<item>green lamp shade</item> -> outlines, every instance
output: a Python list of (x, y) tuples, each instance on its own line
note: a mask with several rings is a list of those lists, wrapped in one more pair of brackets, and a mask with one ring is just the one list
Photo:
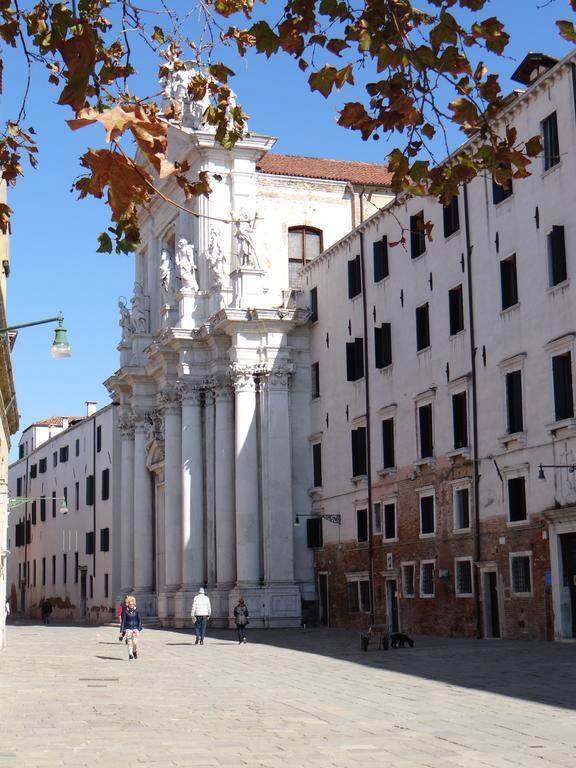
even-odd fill
[(71, 350), (67, 336), (67, 330), (63, 327), (61, 321), (55, 332), (55, 336), (53, 344), (50, 351), (51, 356), (55, 358), (65, 358), (71, 356)]

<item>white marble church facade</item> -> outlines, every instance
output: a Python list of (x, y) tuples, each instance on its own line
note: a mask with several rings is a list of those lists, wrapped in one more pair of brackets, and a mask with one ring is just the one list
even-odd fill
[(188, 160), (192, 179), (198, 171), (209, 171), (212, 195), (186, 202), (170, 179), (162, 187), (163, 194), (179, 203), (180, 209), (157, 198), (141, 215), (142, 246), (135, 261), (135, 286), (130, 308), (121, 300), (120, 370), (106, 382), (120, 410), (121, 450), (121, 591), (137, 593), (142, 611), (159, 617), (164, 625), (187, 626), (194, 592), (204, 584), (212, 600), (214, 622), (226, 627), (239, 594), (247, 599), (253, 626), (297, 626), (301, 621), (303, 601), (314, 600), (315, 590), (312, 552), (306, 546), (306, 526), (294, 527), (295, 515), (309, 515), (312, 466), (309, 415), (311, 393), (308, 327), (309, 311), (289, 284), (289, 242), (294, 233), (310, 234), (317, 250), (336, 241), (357, 223), (360, 198), (370, 193), (375, 204), (389, 200), (382, 166), (267, 155), (276, 139), (251, 132), (229, 152), (216, 143), (213, 132), (190, 120), (181, 128), (170, 126), (170, 146), (175, 158)]

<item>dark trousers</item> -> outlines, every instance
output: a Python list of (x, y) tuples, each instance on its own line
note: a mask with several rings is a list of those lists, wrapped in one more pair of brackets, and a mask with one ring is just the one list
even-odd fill
[(203, 640), (205, 636), (208, 618), (207, 616), (197, 616), (196, 618), (195, 629), (196, 637), (201, 640)]
[(237, 628), (238, 640), (239, 642), (243, 642), (245, 638), (245, 634), (244, 629), (245, 631), (245, 625), (237, 624), (236, 627)]

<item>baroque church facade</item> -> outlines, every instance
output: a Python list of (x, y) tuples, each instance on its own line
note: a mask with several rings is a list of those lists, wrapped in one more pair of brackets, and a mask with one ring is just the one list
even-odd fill
[(311, 392), (308, 320), (311, 310), (298, 282), (301, 267), (356, 226), (370, 199), (372, 210), (390, 200), (389, 176), (384, 166), (272, 154), (275, 138), (250, 132), (230, 151), (219, 146), (211, 129), (184, 99), (184, 124), (169, 127), (169, 144), (174, 157), (189, 162), (191, 176), (207, 170), (213, 191), (209, 196), (186, 201), (173, 181), (165, 180), (160, 191), (179, 205), (172, 205), (157, 197), (141, 214), (142, 245), (136, 256), (134, 293), (130, 303), (120, 300), (122, 334), (119, 370), (105, 382), (118, 406), (118, 426), (121, 438), (120, 485), (121, 592), (134, 592), (144, 613), (158, 616), (163, 626), (188, 626), (192, 599), (199, 586), (206, 586), (212, 600), (214, 623), (227, 627), (232, 607), (241, 593), (249, 606), (252, 625), (268, 627), (299, 626), (306, 603), (315, 599), (314, 562), (306, 540), (306, 526), (295, 526), (296, 517), (311, 515), (312, 467), (309, 420)]

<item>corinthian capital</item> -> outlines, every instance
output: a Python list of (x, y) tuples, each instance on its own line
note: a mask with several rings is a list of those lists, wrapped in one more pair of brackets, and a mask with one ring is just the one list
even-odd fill
[(134, 414), (131, 412), (129, 412), (124, 414), (119, 417), (117, 422), (117, 426), (123, 439), (133, 439), (134, 435), (135, 423)]
[(158, 394), (156, 399), (159, 406), (163, 411), (165, 415), (169, 414), (172, 415), (180, 412), (181, 404), (181, 396), (179, 391), (175, 388), (175, 389), (166, 390)]
[(255, 392), (257, 385), (255, 376), (259, 372), (252, 366), (234, 365), (231, 370), (231, 379), (233, 388), (237, 392)]
[(273, 368), (266, 371), (261, 374), (261, 380), (269, 389), (284, 389), (288, 388), (290, 378), (294, 371), (294, 367), (291, 363), (286, 363)]
[(200, 405), (203, 399), (204, 385), (204, 381), (199, 379), (180, 379), (176, 385), (176, 389), (179, 394), (181, 401), (186, 404)]

